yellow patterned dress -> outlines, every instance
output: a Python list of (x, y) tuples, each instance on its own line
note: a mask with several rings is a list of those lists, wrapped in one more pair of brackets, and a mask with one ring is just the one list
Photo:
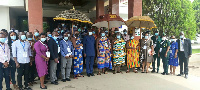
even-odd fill
[[(138, 62), (140, 62), (139, 59), (139, 51), (136, 49), (127, 49), (127, 67), (130, 68), (136, 67), (140, 67), (140, 63)], [(127, 45), (128, 43), (129, 47), (133, 47), (136, 48), (138, 46), (139, 42), (138, 40), (133, 39), (129, 41), (128, 41)]]
[(126, 53), (124, 51), (126, 43), (121, 37), (120, 39), (118, 39), (114, 42), (113, 49), (113, 56), (114, 54), (113, 58), (113, 62), (114, 66), (118, 66), (125, 65), (125, 57)]

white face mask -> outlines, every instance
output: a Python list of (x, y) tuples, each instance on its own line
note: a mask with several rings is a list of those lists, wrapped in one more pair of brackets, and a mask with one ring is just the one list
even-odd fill
[(89, 32), (89, 35), (92, 35), (92, 32)]
[(166, 40), (166, 37), (162, 37), (162, 40)]

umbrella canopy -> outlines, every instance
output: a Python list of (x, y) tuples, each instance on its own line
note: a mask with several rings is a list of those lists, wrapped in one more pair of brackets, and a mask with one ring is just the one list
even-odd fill
[(148, 16), (134, 16), (125, 22), (127, 26), (127, 27), (132, 28), (132, 27), (139, 28), (144, 28), (148, 29), (157, 28), (156, 25), (155, 25), (153, 20)]
[(67, 10), (63, 11), (58, 15), (54, 18), (52, 19), (55, 20), (67, 20), (81, 22), (86, 23), (93, 24), (90, 20), (86, 15), (79, 11), (74, 9), (69, 9), (71, 10)]
[(121, 25), (125, 25), (124, 20), (119, 16), (115, 14), (105, 14), (107, 15), (102, 15), (98, 17), (98, 19), (94, 22), (96, 23), (91, 26), (95, 26), (99, 28), (104, 27), (108, 28), (121, 27)]

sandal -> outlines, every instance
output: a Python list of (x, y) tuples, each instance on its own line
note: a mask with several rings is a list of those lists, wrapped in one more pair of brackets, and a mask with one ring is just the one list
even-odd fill
[(142, 72), (140, 73), (144, 73), (146, 72)]
[(131, 71), (127, 70), (126, 73), (129, 73)]
[(101, 73), (99, 71), (97, 75), (101, 75)]
[(74, 79), (78, 79), (78, 77), (76, 76), (74, 76)]
[(106, 72), (105, 70), (104, 74), (108, 74), (107, 70)]
[(119, 73), (123, 74), (122, 71), (117, 71), (117, 73)]
[(139, 73), (137, 71), (133, 71), (135, 73)]

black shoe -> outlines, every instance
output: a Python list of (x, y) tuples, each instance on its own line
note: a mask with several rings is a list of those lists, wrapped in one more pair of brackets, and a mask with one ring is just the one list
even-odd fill
[(160, 74), (166, 74), (164, 72)]
[(58, 82), (58, 80), (54, 80), (57, 82)]
[(185, 75), (185, 78), (188, 79), (188, 75)]
[(62, 79), (61, 81), (66, 82), (66, 79)]
[(66, 77), (66, 81), (71, 81), (71, 79), (67, 78)]
[(33, 90), (29, 87), (25, 87), (24, 90)]
[(55, 82), (51, 82), (51, 84), (58, 85), (58, 82), (54, 81)]
[(19, 90), (24, 90), (21, 88), (19, 88)]
[(47, 86), (46, 86), (43, 88), (40, 86), (41, 89), (47, 89)]
[(92, 73), (89, 75), (94, 76), (96, 76)]
[(11, 88), (9, 89), (5, 89), (8, 90), (13, 90)]
[(155, 73), (155, 70), (152, 70), (151, 73)]
[(90, 74), (87, 74), (88, 77), (90, 77)]
[(163, 72), (163, 73), (160, 74), (165, 75), (167, 74)]
[(166, 75), (169, 75), (169, 73), (166, 73)]
[(176, 76), (182, 76), (184, 74), (179, 74)]

